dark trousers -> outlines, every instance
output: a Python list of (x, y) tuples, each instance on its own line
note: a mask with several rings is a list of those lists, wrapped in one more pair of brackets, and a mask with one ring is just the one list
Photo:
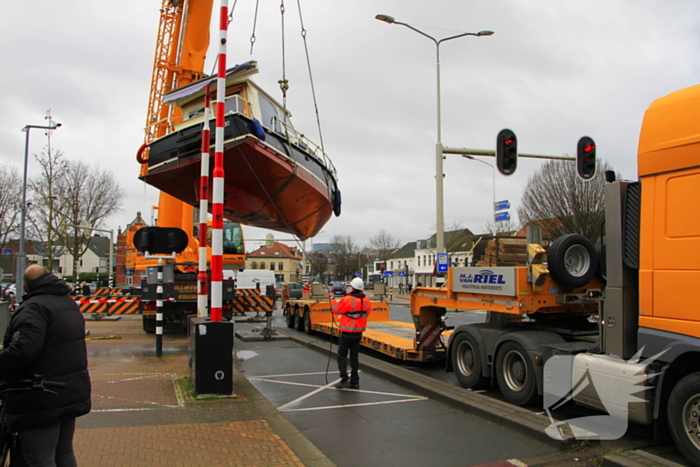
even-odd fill
[(22, 447), (22, 451), (27, 467), (77, 467), (77, 462), (73, 450), (73, 436), (75, 429), (75, 417), (55, 425), (43, 428), (19, 432), (20, 443)]
[(355, 333), (341, 332), (339, 341), (338, 356), (338, 365), (341, 381), (348, 381), (347, 364), (347, 356), (349, 350), (350, 352), (350, 366), (351, 364), (350, 384), (359, 384), (359, 376), (358, 372), (359, 368), (359, 350), (362, 333)]

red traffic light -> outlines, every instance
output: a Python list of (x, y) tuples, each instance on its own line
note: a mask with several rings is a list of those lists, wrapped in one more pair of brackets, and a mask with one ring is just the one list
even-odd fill
[(514, 132), (509, 129), (503, 129), (497, 134), (496, 155), (497, 168), (503, 175), (510, 175), (515, 172), (517, 165), (517, 138)]
[(577, 145), (577, 171), (580, 177), (586, 180), (588, 180), (594, 177), (596, 170), (596, 146), (594, 141), (591, 137), (584, 136), (579, 141)]

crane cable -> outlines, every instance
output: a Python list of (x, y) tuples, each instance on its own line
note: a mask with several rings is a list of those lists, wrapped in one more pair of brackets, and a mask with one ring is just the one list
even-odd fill
[(254, 44), (256, 40), (255, 32), (257, 23), (258, 12), (259, 0), (256, 0), (255, 14), (254, 15), (253, 30), (251, 35), (250, 42), (251, 46), (250, 53), (252, 56)]
[(301, 35), (303, 39), (308, 71), (312, 94), (320, 142), (321, 150), (325, 153), (324, 145), (321, 127), (320, 116), (318, 108), (313, 77), (307, 40), (307, 32), (304, 26), (301, 7), (300, 0), (297, 1), (301, 30)]
[[(322, 154), (325, 156), (325, 149), (317, 100), (316, 95), (309, 51), (308, 49), (307, 34), (304, 24), (300, 0), (297, 1), (298, 10), (301, 30), (301, 34), (303, 41), (308, 71), (311, 90), (319, 137), (320, 146)], [(330, 198), (335, 202), (336, 193), (331, 188), (328, 174), (324, 172), (324, 177)]]

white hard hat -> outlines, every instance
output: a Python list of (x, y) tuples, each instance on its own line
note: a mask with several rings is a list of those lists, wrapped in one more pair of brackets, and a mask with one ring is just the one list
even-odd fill
[(363, 291), (364, 289), (364, 283), (362, 279), (358, 277), (355, 277), (350, 283), (351, 287), (357, 290)]

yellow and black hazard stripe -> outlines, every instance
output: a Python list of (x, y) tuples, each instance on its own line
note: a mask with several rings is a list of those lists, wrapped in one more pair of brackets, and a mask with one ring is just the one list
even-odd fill
[(83, 298), (76, 301), (82, 313), (97, 313), (120, 314), (136, 314), (140, 313), (140, 300), (136, 299), (95, 299)]
[(93, 295), (97, 296), (114, 295), (122, 295), (122, 289), (98, 288)]
[(273, 311), (273, 302), (271, 298), (265, 295), (262, 295), (260, 291), (256, 289), (236, 289), (232, 304), (232, 310), (234, 314), (240, 315), (246, 312), (262, 312)]

